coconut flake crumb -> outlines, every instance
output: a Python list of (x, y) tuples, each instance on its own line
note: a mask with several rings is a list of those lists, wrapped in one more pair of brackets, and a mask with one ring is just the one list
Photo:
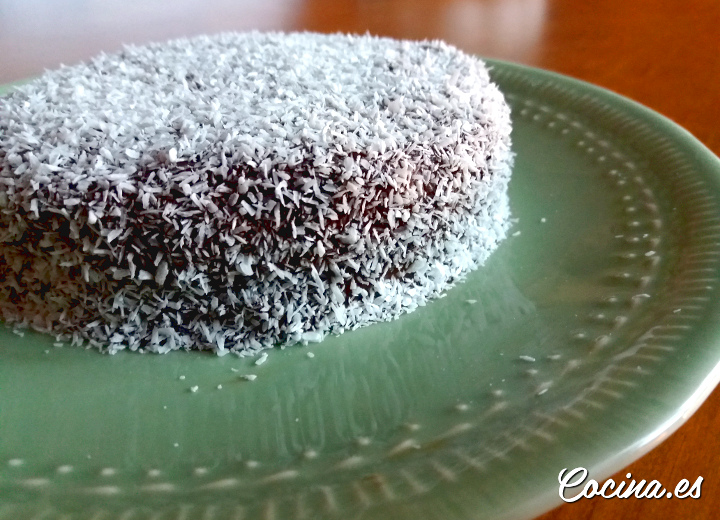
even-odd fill
[(257, 375), (253, 374), (246, 374), (241, 377), (248, 381), (254, 381), (257, 379)]
[(519, 359), (528, 362), (534, 362), (537, 360), (533, 357), (528, 355), (521, 355), (520, 354)]
[(197, 385), (190, 387), (190, 392), (195, 393), (199, 390), (199, 386)]

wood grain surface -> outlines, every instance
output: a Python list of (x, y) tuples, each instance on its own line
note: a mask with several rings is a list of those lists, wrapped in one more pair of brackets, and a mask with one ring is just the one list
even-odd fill
[[(413, 39), (440, 38), (471, 52), (549, 69), (601, 85), (642, 103), (667, 116), (691, 132), (715, 153), (720, 155), (720, 0), (360, 0), (344, 2), (340, 0), (178, 0), (171, 2), (152, 0), (0, 0), (0, 84), (30, 77), (62, 63), (71, 64), (104, 51), (115, 51), (124, 43), (142, 43), (175, 37), (229, 30), (268, 29), (359, 32)], [(720, 390), (716, 390), (695, 415), (664, 443), (614, 477), (618, 482), (629, 472), (637, 479), (658, 480), (672, 490), (679, 480), (704, 477), (701, 499), (592, 499), (564, 505), (542, 516), (542, 520), (689, 519), (720, 519)]]

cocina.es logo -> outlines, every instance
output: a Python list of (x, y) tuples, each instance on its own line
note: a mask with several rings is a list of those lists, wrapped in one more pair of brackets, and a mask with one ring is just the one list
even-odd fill
[[(668, 491), (657, 479), (649, 482), (645, 480), (635, 481), (630, 473), (626, 473), (626, 479), (632, 479), (628, 482), (622, 481), (617, 483), (612, 479), (608, 479), (601, 486), (595, 479), (586, 480), (588, 476), (588, 470), (582, 467), (578, 467), (569, 471), (565, 467), (558, 475), (560, 498), (567, 503), (575, 502), (582, 498), (602, 497), (606, 499), (615, 498), (627, 499), (633, 496), (637, 498), (670, 498), (675, 497), (681, 499), (689, 498), (696, 499), (700, 498), (703, 477), (699, 475), (691, 486), (689, 479), (683, 479), (676, 484), (674, 492)], [(580, 492), (572, 496), (568, 496), (573, 488), (577, 488), (586, 483)]]

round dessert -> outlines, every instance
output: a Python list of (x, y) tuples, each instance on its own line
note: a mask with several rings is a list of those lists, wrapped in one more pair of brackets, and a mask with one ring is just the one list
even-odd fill
[(264, 33), (245, 33), (192, 38), (134, 48), (50, 72), (0, 99), (0, 306), (2, 319), (89, 343), (111, 353), (124, 349), (164, 352), (192, 348), (247, 354), (272, 346), (320, 340), (326, 335), (393, 318), (422, 306), (483, 262), (505, 236), (509, 225), (507, 190), (511, 165), (509, 109), (482, 61), (441, 42), (412, 42), (365, 36)]

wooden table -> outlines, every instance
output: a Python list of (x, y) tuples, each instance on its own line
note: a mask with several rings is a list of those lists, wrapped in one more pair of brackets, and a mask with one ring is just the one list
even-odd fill
[[(177, 0), (172, 2), (132, 0), (56, 0), (0, 0), (0, 84), (22, 79), (63, 63), (73, 63), (102, 51), (115, 51), (123, 42), (134, 43), (223, 30), (267, 29), (365, 32), (402, 38), (440, 38), (471, 52), (553, 70), (601, 85), (638, 101), (667, 116), (690, 131), (716, 153), (720, 155), (720, 1), (714, 0), (360, 0), (344, 2), (337, 0), (242, 0)], [(668, 519), (707, 519), (720, 517), (720, 390), (716, 390), (698, 412), (666, 442), (614, 477), (617, 482), (629, 471), (636, 477), (672, 485), (683, 478), (705, 477), (701, 500), (596, 499), (567, 504), (543, 516), (541, 520)]]

